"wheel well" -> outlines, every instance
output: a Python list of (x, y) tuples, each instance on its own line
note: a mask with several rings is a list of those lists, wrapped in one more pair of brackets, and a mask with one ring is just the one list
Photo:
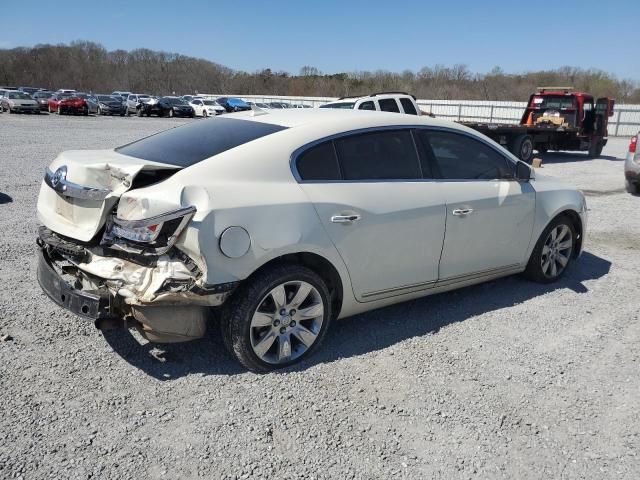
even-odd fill
[(565, 210), (557, 215), (555, 218), (562, 216), (568, 217), (571, 221), (573, 225), (577, 235), (576, 242), (576, 248), (574, 248), (573, 253), (574, 258), (577, 257), (578, 253), (581, 249), (581, 247), (583, 240), (583, 228), (582, 221), (578, 213), (573, 210)]
[(335, 267), (327, 260), (321, 256), (310, 252), (302, 252), (283, 255), (271, 260), (263, 265), (257, 270), (251, 274), (250, 278), (259, 272), (273, 267), (277, 265), (290, 264), (302, 265), (310, 269), (320, 276), (327, 286), (331, 296), (332, 306), (333, 318), (337, 318), (341, 310), (343, 299), (343, 286), (341, 278)]

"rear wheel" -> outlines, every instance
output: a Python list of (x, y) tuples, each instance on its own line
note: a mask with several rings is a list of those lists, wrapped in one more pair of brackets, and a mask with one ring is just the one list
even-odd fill
[(533, 163), (532, 162), (533, 156), (533, 141), (530, 135), (523, 134), (515, 138), (511, 146), (511, 152), (521, 160), (529, 164)]
[(532, 253), (525, 271), (525, 276), (531, 280), (541, 283), (550, 283), (560, 278), (572, 260), (575, 246), (576, 234), (572, 221), (566, 215), (562, 215), (555, 218), (546, 228), (541, 235)]
[(331, 308), (330, 295), (324, 281), (313, 271), (305, 267), (297, 265), (283, 265), (257, 274), (237, 291), (223, 308), (221, 320), (222, 335), (226, 347), (237, 360), (248, 369), (255, 372), (266, 372), (291, 365), (300, 361), (317, 349), (328, 329), (331, 318)]
[(594, 142), (590, 145), (589, 149), (589, 153), (588, 153), (590, 158), (596, 158), (600, 156), (602, 152), (603, 148), (603, 144), (602, 143), (598, 141), (599, 142)]

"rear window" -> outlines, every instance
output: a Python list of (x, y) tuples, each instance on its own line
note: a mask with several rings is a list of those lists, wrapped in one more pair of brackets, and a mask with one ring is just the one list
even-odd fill
[(400, 102), (403, 108), (405, 113), (408, 114), (417, 115), (417, 112), (412, 101), (410, 99), (403, 97), (404, 98), (400, 98)]
[(115, 149), (118, 153), (146, 160), (183, 167), (187, 167), (202, 161), (208, 158), (257, 139), (285, 129), (286, 127), (267, 123), (235, 119), (220, 119), (219, 121), (197, 122), (165, 131)]
[(346, 109), (353, 109), (355, 105), (355, 102), (339, 102), (337, 103), (333, 103), (322, 105), (318, 108), (327, 108)]

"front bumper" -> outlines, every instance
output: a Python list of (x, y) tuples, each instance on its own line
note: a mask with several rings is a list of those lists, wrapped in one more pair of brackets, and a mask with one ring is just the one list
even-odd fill
[(26, 106), (25, 106), (20, 105), (11, 107), (12, 112), (23, 113), (39, 113), (40, 111), (40, 105)]
[(113, 297), (107, 290), (101, 291), (86, 291), (75, 288), (64, 280), (60, 274), (54, 269), (47, 251), (40, 247), (38, 255), (37, 279), (43, 291), (58, 305), (69, 310), (75, 314), (93, 320), (109, 319), (118, 318), (112, 311)]
[[(626, 180), (635, 184), (640, 184), (640, 163), (636, 163), (634, 160), (633, 154), (629, 154), (625, 162), (625, 168), (624, 166), (625, 176)], [(638, 158), (638, 162), (640, 162), (640, 158)]]

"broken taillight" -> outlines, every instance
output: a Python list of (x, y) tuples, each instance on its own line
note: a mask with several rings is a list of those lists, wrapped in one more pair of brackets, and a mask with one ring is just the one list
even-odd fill
[(638, 140), (638, 136), (633, 136), (635, 137), (632, 137), (629, 147), (629, 152), (632, 153), (636, 153)]

